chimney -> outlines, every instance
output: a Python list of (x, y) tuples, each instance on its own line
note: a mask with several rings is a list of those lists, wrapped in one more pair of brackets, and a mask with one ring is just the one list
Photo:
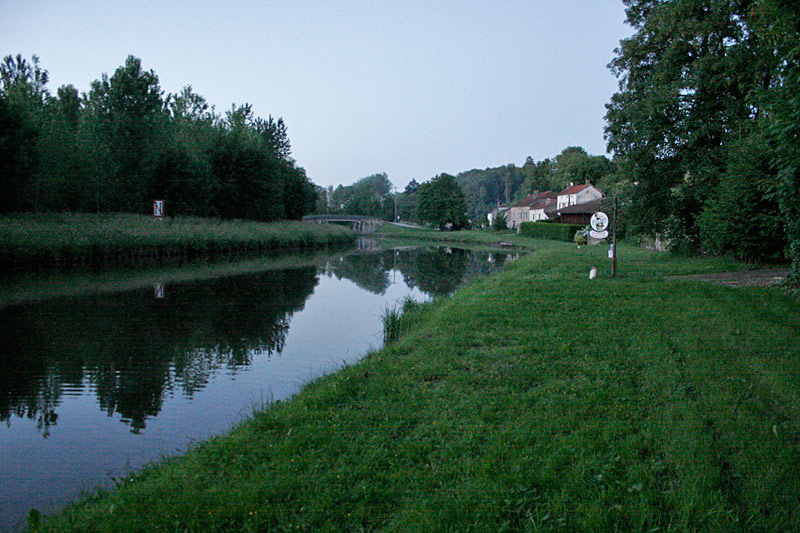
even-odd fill
[(590, 180), (588, 179), (586, 179), (585, 182), (586, 185), (591, 185)]

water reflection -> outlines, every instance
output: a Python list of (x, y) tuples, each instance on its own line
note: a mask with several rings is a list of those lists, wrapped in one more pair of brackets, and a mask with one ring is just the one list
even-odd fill
[(283, 351), (292, 316), (301, 309), (319, 281), (318, 274), (352, 281), (361, 288), (374, 294), (384, 294), (398, 274), (410, 289), (417, 288), (432, 298), (449, 294), (472, 277), (487, 273), (505, 260), (505, 253), (431, 247), (419, 249), (353, 253), (329, 260), (323, 267), (307, 266), (193, 282), (160, 284), (153, 288), (19, 305), (0, 309), (0, 419), (9, 427), (15, 417), (34, 420), (43, 437), (48, 437), (59, 419), (57, 409), (64, 395), (94, 393), (100, 409), (109, 416), (117, 414), (134, 434), (145, 430), (148, 418), (157, 416), (168, 397), (178, 393), (189, 400), (222, 370), (234, 373), (249, 366), (255, 358), (268, 358)]
[(458, 288), (477, 276), (485, 275), (494, 270), (501, 269), (506, 261), (518, 259), (519, 254), (500, 251), (477, 251), (445, 247), (429, 247), (425, 248), (383, 250), (377, 253), (357, 253), (329, 262), (324, 271), (338, 279), (348, 279), (354, 281), (358, 286), (375, 294), (383, 294), (393, 282), (390, 278), (390, 272), (400, 272), (405, 283), (411, 288), (418, 288), (428, 296), (437, 297), (450, 295)]

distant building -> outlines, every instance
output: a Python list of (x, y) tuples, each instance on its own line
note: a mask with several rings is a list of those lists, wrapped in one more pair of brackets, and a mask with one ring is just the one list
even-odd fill
[(534, 193), (513, 204), (506, 213), (508, 225), (510, 229), (518, 229), (521, 223), (546, 219), (545, 208), (550, 205), (555, 205), (556, 201), (556, 194), (551, 191), (540, 192), (535, 190)]
[(557, 208), (559, 211), (567, 207), (574, 205), (583, 204), (592, 201), (601, 199), (603, 196), (602, 192), (591, 184), (588, 179), (583, 185), (573, 185), (571, 182), (568, 187), (562, 191), (557, 196)]
[(603, 199), (598, 199), (583, 203), (569, 206), (557, 210), (559, 223), (570, 224), (574, 224), (589, 225), (592, 214), (602, 210), (601, 204)]
[(530, 215), (530, 220), (534, 222), (557, 218), (557, 209), (556, 198), (547, 198), (541, 199), (531, 206)]

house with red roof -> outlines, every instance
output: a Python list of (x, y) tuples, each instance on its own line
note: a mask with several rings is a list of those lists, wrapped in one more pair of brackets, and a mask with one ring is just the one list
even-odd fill
[(570, 206), (587, 203), (592, 201), (601, 199), (603, 196), (602, 192), (591, 184), (587, 179), (585, 184), (577, 185), (571, 184), (557, 195), (557, 208), (559, 211)]

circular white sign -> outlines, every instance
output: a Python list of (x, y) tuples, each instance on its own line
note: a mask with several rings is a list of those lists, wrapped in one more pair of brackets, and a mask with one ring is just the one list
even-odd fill
[(606, 230), (609, 222), (608, 217), (605, 213), (601, 212), (596, 212), (591, 216), (590, 223), (591, 227), (596, 231), (600, 232)]

